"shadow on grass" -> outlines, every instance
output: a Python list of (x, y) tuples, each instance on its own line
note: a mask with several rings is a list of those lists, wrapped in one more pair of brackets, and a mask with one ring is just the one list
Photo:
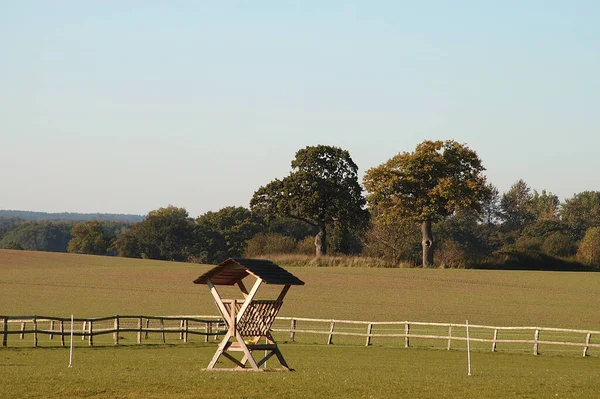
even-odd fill
[(470, 265), (468, 268), (473, 269), (496, 270), (524, 270), (547, 271), (589, 272), (599, 272), (600, 269), (572, 260), (563, 259), (536, 252), (505, 251), (495, 253), (489, 258), (483, 262)]

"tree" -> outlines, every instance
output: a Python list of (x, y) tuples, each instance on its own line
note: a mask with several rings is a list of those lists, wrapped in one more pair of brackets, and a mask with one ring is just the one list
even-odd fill
[(366, 226), (369, 216), (358, 180), (357, 173), (358, 168), (351, 158), (349, 152), (337, 147), (318, 145), (299, 150), (291, 164), (293, 170), (289, 175), (281, 180), (277, 179), (262, 187), (255, 192), (250, 203), (251, 209), (265, 215), (269, 218), (290, 217), (304, 222), (318, 230), (315, 239), (316, 255), (320, 256), (327, 252), (327, 225), (335, 222), (349, 229), (354, 229)]
[(7, 232), (0, 241), (0, 247), (4, 247), (9, 243), (18, 243), (26, 250), (57, 252), (66, 252), (69, 240), (71, 239), (70, 232), (73, 226), (73, 222), (49, 221), (27, 221), (16, 226)]
[(557, 195), (550, 192), (546, 192), (546, 190), (542, 190), (541, 194), (535, 190), (531, 199), (531, 210), (537, 220), (554, 220), (558, 219), (558, 213), (560, 201)]
[(591, 227), (600, 226), (600, 191), (586, 191), (574, 195), (573, 198), (567, 199), (560, 209), (560, 217), (572, 230), (577, 240), (581, 240), (586, 231)]
[(193, 244), (195, 223), (189, 218), (186, 209), (171, 206), (150, 212), (145, 220), (136, 224), (129, 230), (118, 236), (112, 247), (122, 256), (128, 256), (162, 260), (187, 261), (190, 255)]
[(500, 204), (501, 200), (500, 196), (499, 191), (493, 184), (489, 183), (487, 187), (489, 192), (489, 196), (484, 200), (482, 204), (481, 221), (488, 226), (493, 226), (497, 224), (501, 219), (502, 211)]
[(222, 251), (227, 257), (240, 257), (243, 255), (247, 241), (262, 229), (260, 221), (247, 208), (230, 206), (222, 209), (216, 212), (207, 212), (196, 219), (197, 226), (201, 226), (206, 230), (211, 230), (216, 232), (223, 237), (225, 246)]
[(404, 262), (414, 266), (418, 261), (413, 254), (421, 247), (420, 239), (420, 235), (418, 227), (413, 221), (406, 219), (399, 219), (378, 217), (377, 210), (372, 208), (372, 221), (370, 229), (365, 233), (365, 246), (364, 253), (369, 256), (383, 258), (391, 263), (396, 265)]
[(382, 212), (380, 217), (406, 218), (420, 223), (422, 239), (422, 259), (424, 267), (433, 265), (434, 251), (434, 241), (432, 231), (432, 223), (445, 218), (463, 209), (481, 210), (482, 202), (491, 196), (483, 174), (484, 168), (476, 153), (464, 145), (452, 140), (442, 141), (425, 141), (417, 146), (413, 153), (404, 152), (395, 156), (383, 164), (367, 171), (364, 180), (364, 184), (369, 193), (367, 199), (370, 205), (378, 207)]
[(506, 231), (515, 231), (519, 232), (527, 225), (535, 221), (535, 215), (532, 210), (533, 206), (532, 205), (533, 196), (530, 189), (523, 179), (521, 179), (512, 185), (508, 192), (504, 193), (501, 200), (502, 217), (503, 221), (503, 226)]
[(69, 242), (67, 250), (72, 253), (101, 255), (105, 255), (109, 246), (111, 238), (106, 235), (104, 231), (103, 223), (96, 220), (86, 222), (77, 224), (71, 229), (71, 239)]

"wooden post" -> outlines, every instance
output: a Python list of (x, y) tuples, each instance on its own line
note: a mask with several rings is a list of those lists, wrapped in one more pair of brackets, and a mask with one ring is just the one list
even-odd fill
[(294, 342), (295, 338), (295, 329), (296, 331), (297, 320), (293, 318), (291, 319), (290, 332), (290, 342)]
[(492, 346), (491, 352), (495, 352), (497, 347), (497, 343), (498, 329), (494, 329), (493, 339)]
[(447, 350), (451, 350), (452, 331), (452, 325), (449, 326), (448, 335)]
[(328, 338), (327, 345), (333, 344), (332, 343), (332, 339), (335, 325), (335, 321), (332, 320), (330, 325), (330, 329)]
[(188, 341), (189, 323), (189, 319), (185, 319), (187, 320), (184, 320), (184, 343), (187, 343)]
[(20, 338), (21, 340), (24, 339), (24, 332), (26, 325), (25, 321), (24, 323), (23, 321), (21, 324), (21, 329)]
[(210, 322), (205, 322), (205, 331), (206, 333), (205, 338), (205, 342), (208, 342), (209, 340), (209, 334), (212, 333), (212, 323)]
[[(50, 330), (53, 331), (55, 326), (55, 322), (56, 321), (52, 320), (50, 322)], [(51, 340), (53, 339), (53, 335), (55, 334), (51, 333), (49, 336), (50, 341)]]
[(407, 321), (405, 324), (405, 348), (409, 348), (410, 346), (409, 336), (410, 330), (410, 325)]
[(164, 319), (161, 318), (160, 320), (161, 336), (161, 340), (163, 344), (166, 343), (164, 328)]
[(37, 320), (36, 316), (34, 316), (33, 321), (33, 339), (34, 347), (37, 347), (38, 342), (37, 327)]
[(142, 333), (143, 321), (142, 317), (139, 317), (138, 320), (138, 328), (137, 339), (137, 343), (140, 344), (142, 343)]
[(60, 321), (61, 341), (61, 346), (63, 347), (65, 346), (64, 331), (64, 320), (61, 319)]
[(150, 319), (146, 319), (146, 326), (145, 339), (148, 339), (148, 334), (149, 334), (148, 330), (150, 321)]
[(87, 321), (83, 321), (83, 325), (82, 330), (83, 333), (81, 338), (83, 342), (84, 339), (85, 341), (86, 326), (87, 328)]
[(179, 337), (180, 340), (183, 340), (184, 332), (185, 323), (184, 319), (181, 319), (180, 322), (180, 327), (179, 325), (180, 330)]
[(588, 332), (586, 336), (585, 345), (584, 349), (583, 350), (583, 357), (586, 357), (588, 352), (590, 342), (591, 338), (591, 332)]
[(367, 346), (371, 345), (371, 341), (372, 327), (372, 323), (369, 323), (367, 327), (367, 334), (365, 346)]
[(539, 332), (540, 333), (539, 329), (537, 329), (535, 330), (534, 339), (533, 354), (536, 355), (540, 354), (539, 353), (538, 348)]
[(92, 320), (89, 320), (88, 323), (89, 342), (89, 346), (93, 346), (93, 324)]
[(3, 320), (3, 332), (2, 347), (7, 347), (8, 326), (8, 318), (5, 317)]
[(231, 302), (230, 313), (230, 327), (229, 331), (230, 331), (232, 336), (235, 336), (236, 332), (236, 308), (237, 302), (234, 298)]
[(116, 315), (114, 321), (114, 329), (116, 330), (113, 334), (114, 341), (114, 345), (118, 345), (119, 343), (119, 334), (120, 322), (119, 317), (120, 316)]

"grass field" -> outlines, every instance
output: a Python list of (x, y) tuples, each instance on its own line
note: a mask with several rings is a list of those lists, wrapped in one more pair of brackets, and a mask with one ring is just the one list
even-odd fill
[[(514, 353), (490, 353), (476, 347), (473, 356), (473, 376), (466, 377), (466, 352), (432, 349), (403, 349), (398, 342), (374, 341), (373, 347), (363, 347), (364, 340), (334, 340), (335, 345), (327, 346), (312, 342), (325, 342), (323, 337), (300, 337), (298, 344), (282, 344), (282, 351), (297, 373), (250, 373), (200, 372), (214, 354), (215, 345), (196, 342), (185, 345), (174, 339), (172, 344), (112, 347), (87, 348), (82, 341), (77, 342), (74, 368), (67, 369), (68, 351), (40, 338), (40, 348), (9, 348), (0, 350), (0, 397), (230, 397), (234, 398), (283, 397), (357, 397), (361, 398), (432, 397), (478, 398), (483, 397), (554, 397), (591, 398), (600, 396), (598, 351), (590, 350), (591, 357), (580, 358), (580, 347), (573, 351), (542, 351), (542, 356)], [(280, 315), (287, 316), (382, 321), (402, 320), (448, 322), (485, 324), (600, 329), (600, 273), (522, 272), (451, 270), (333, 268), (305, 268), (288, 269), (307, 283), (301, 287), (292, 287)], [(192, 280), (211, 266), (117, 258), (34, 252), (0, 250), (0, 314), (92, 317), (119, 314), (218, 314), (206, 287), (192, 284)]]

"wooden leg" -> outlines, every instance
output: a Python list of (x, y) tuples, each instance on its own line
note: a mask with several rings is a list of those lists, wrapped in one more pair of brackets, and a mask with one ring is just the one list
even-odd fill
[(207, 369), (213, 369), (216, 363), (223, 352), (228, 343), (231, 336), (231, 333), (228, 331), (225, 335), (222, 341), (219, 345), (216, 352), (208, 366)]
[(245, 356), (244, 356), (249, 363), (253, 370), (259, 370), (259, 368), (257, 364), (250, 351), (246, 345), (243, 338), (240, 334), (240, 333), (236, 331), (236, 339), (238, 340), (240, 347), (242, 350)]

